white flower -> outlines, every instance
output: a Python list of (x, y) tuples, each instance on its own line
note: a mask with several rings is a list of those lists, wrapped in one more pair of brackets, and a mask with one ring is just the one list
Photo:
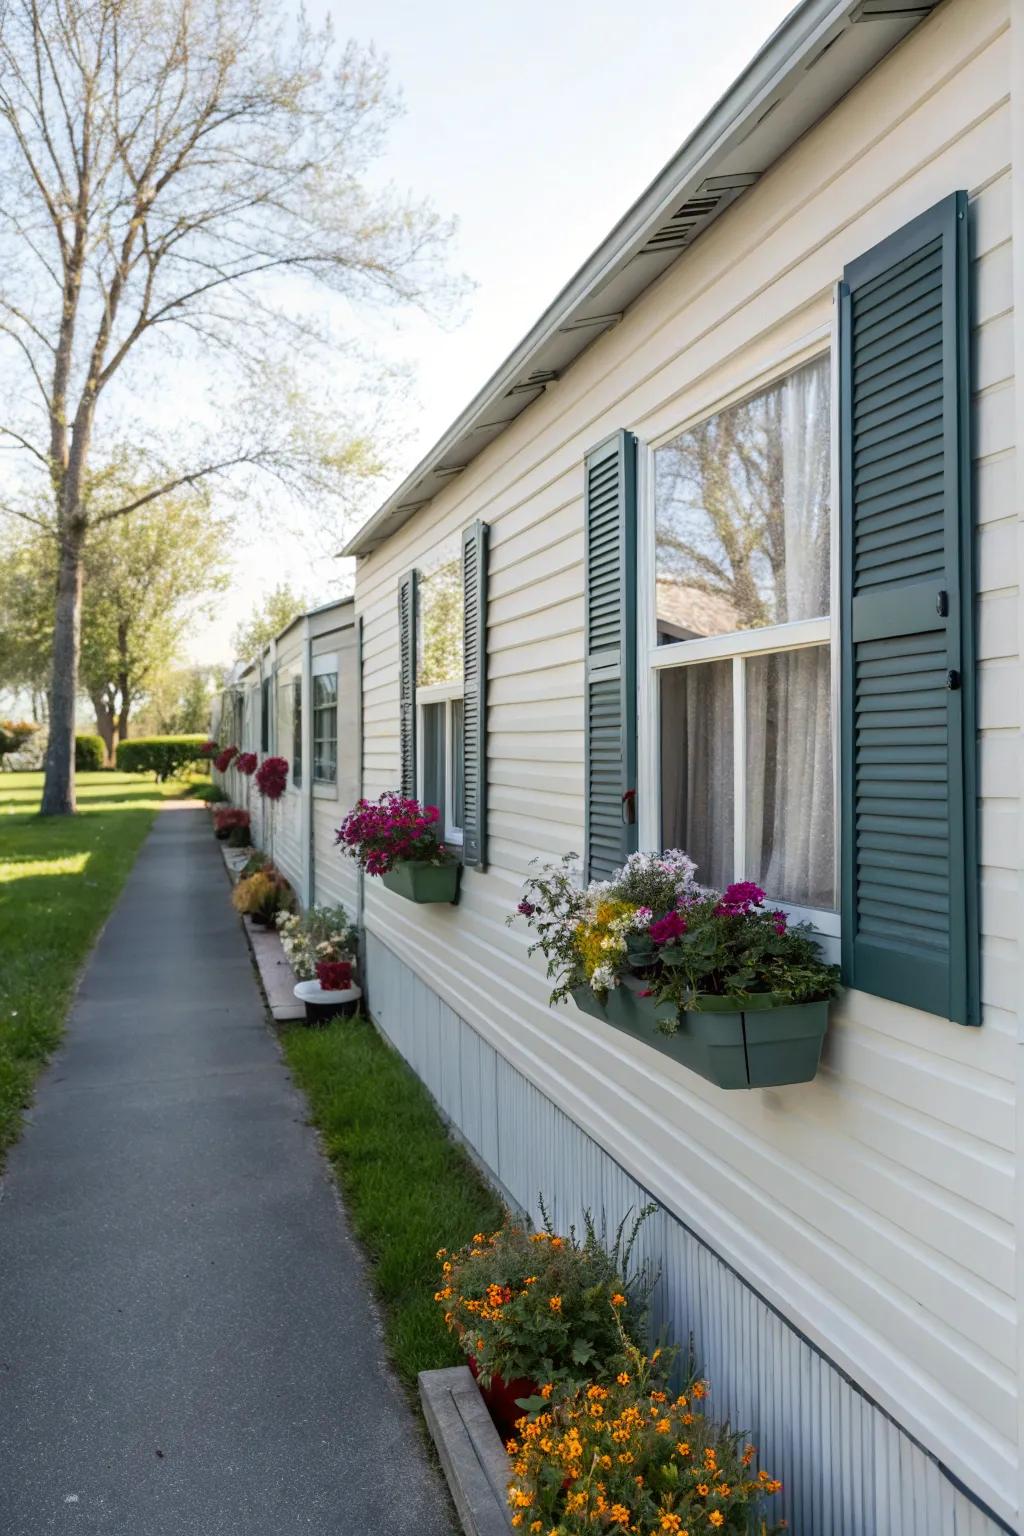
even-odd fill
[(596, 968), (592, 974), (590, 981), (591, 988), (596, 992), (608, 991), (614, 989), (618, 983), (618, 979), (611, 967), (602, 965)]

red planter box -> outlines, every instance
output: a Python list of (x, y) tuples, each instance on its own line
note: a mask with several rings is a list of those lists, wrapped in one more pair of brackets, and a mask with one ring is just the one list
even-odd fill
[[(539, 1395), (539, 1385), (528, 1378), (519, 1378), (507, 1383), (499, 1376), (493, 1375), (490, 1387), (485, 1387), (478, 1382), (483, 1399), (493, 1422), (504, 1442), (516, 1435), (516, 1422), (523, 1416), (523, 1409), (518, 1406), (517, 1399)], [(467, 1363), (475, 1379), (479, 1379), (479, 1370), (475, 1358), (470, 1356)]]

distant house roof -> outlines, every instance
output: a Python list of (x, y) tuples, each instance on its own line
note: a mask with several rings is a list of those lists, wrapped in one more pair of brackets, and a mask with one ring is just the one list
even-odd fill
[(343, 549), (345, 555), (366, 555), (396, 532), (555, 382), (597, 336), (619, 321), (627, 308), (698, 238), (710, 224), (937, 6), (938, 0), (803, 0), (777, 29), (725, 95), (698, 126), (668, 164), (575, 275), (507, 359), (413, 471)]

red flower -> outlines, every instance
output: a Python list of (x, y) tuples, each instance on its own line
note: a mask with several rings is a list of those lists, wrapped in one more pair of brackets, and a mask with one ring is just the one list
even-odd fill
[(682, 913), (677, 910), (673, 910), (650, 924), (648, 931), (651, 938), (655, 944), (662, 945), (669, 943), (683, 935), (687, 929), (687, 925)]
[(219, 807), (214, 810), (214, 827), (216, 832), (228, 831), (235, 827), (250, 827), (250, 813), (242, 808), (228, 807)]
[(416, 800), (392, 791), (384, 793), (375, 804), (362, 798), (345, 819), (336, 836), (336, 841), (361, 863), (369, 875), (383, 875), (401, 860), (424, 860), (439, 863), (448, 858), (435, 830), (441, 814), (435, 806), (424, 807)]
[(255, 774), (257, 787), (264, 797), (273, 801), (281, 797), (287, 785), (288, 767), (287, 761), (280, 757), (266, 757)]
[(237, 771), (246, 776), (252, 775), (256, 770), (258, 763), (258, 758), (256, 753), (248, 752), (243, 752), (238, 755), (235, 763), (235, 767)]
[(352, 981), (352, 964), (348, 961), (321, 961), (316, 964), (315, 970), (322, 990), (327, 991), (341, 991), (348, 990)]
[(756, 883), (748, 881), (730, 883), (724, 892), (716, 908), (716, 915), (744, 915), (750, 912), (752, 908), (763, 904), (765, 893)]
[(200, 757), (208, 759), (214, 757), (218, 752), (218, 744), (210, 738), (200, 746), (199, 751)]
[(233, 759), (238, 753), (238, 749), (236, 745), (229, 745), (222, 749), (214, 759), (214, 765), (218, 772), (222, 773), (226, 772)]

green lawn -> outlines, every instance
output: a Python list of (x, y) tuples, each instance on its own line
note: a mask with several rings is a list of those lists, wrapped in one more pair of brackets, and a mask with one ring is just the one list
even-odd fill
[(0, 1164), (5, 1150), (15, 1140), (38, 1073), (59, 1040), (77, 975), (124, 882), (161, 800), (182, 794), (182, 784), (155, 784), (149, 776), (109, 771), (77, 775), (80, 814), (73, 818), (39, 818), (36, 813), (42, 788), (42, 773), (0, 773)]
[(339, 1020), (323, 1030), (291, 1028), (283, 1036), (285, 1054), (297, 1082), (308, 1095), (312, 1122), (319, 1128), (344, 1196), (351, 1222), (370, 1257), (375, 1285), (383, 1306), (386, 1341), (402, 1382), (414, 1390), (418, 1371), (464, 1362), (464, 1355), (444, 1325), (441, 1309), (433, 1299), (440, 1268), (436, 1250), (458, 1248), (478, 1231), (492, 1231), (502, 1220), (501, 1205), (461, 1148), (451, 1140), (423, 1085), (367, 1021)]

